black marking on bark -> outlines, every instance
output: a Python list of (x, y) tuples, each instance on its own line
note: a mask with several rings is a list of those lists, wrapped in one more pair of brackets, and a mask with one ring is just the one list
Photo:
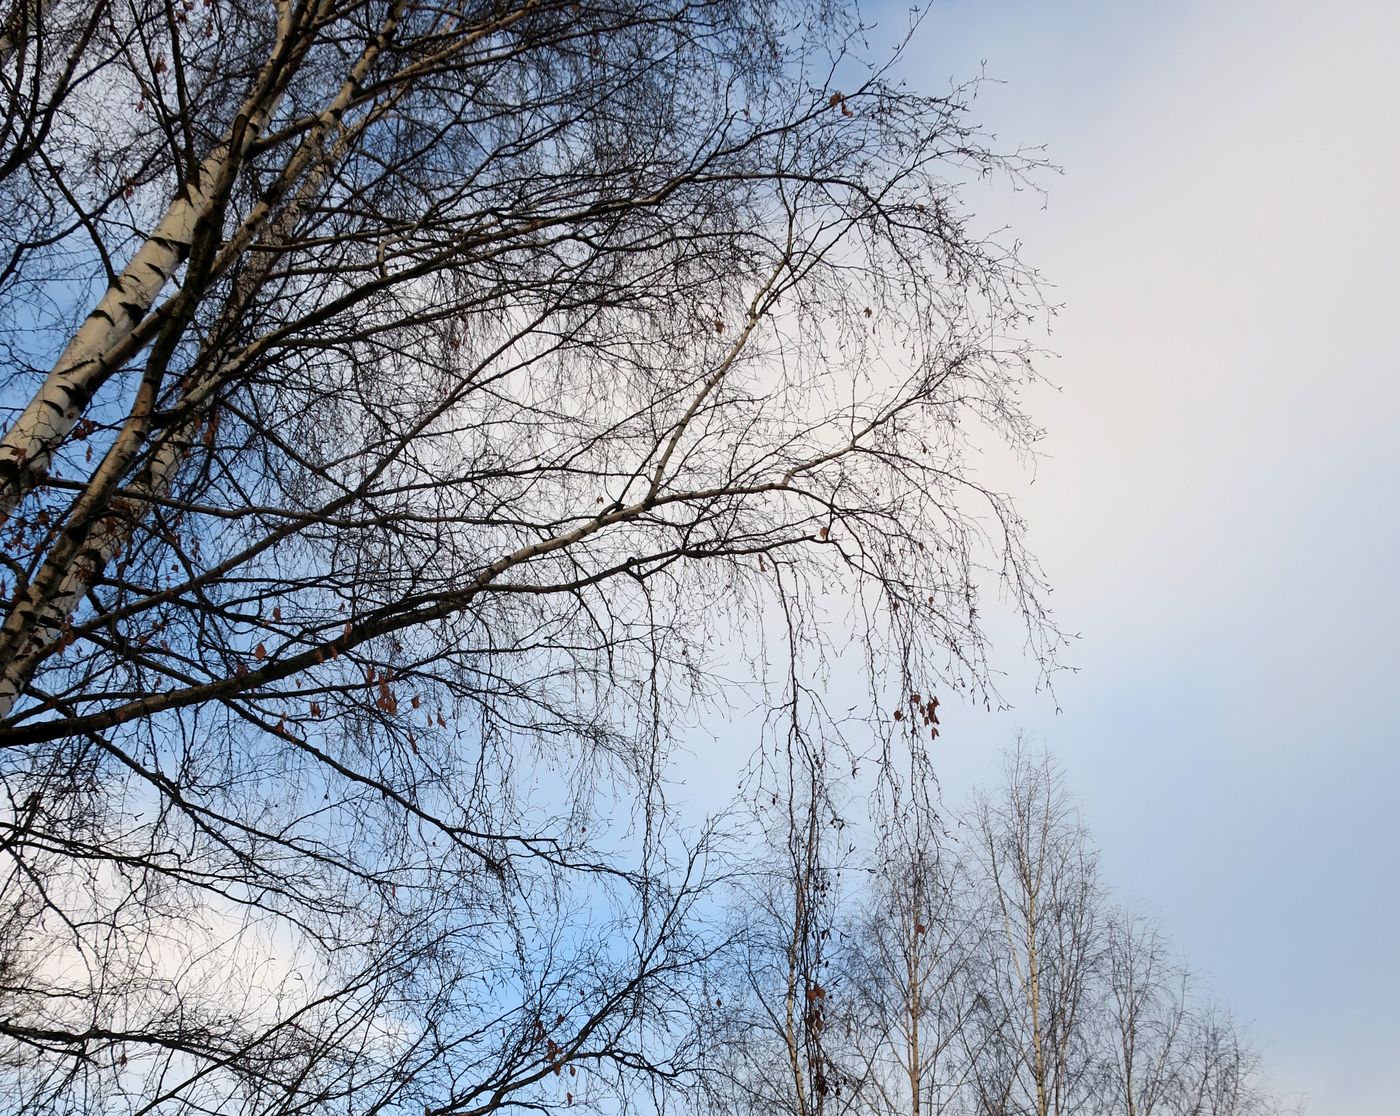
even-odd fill
[(175, 239), (163, 236), (152, 235), (151, 242), (166, 251), (174, 253), (178, 260), (183, 260), (188, 257), (190, 250), (190, 242), (185, 239)]
[(81, 411), (90, 400), (96, 385), (90, 384), (85, 381), (72, 384), (67, 390), (69, 395), (70, 403)]
[[(68, 410), (80, 414), (92, 396), (92, 388), (86, 383), (82, 381), (62, 381), (57, 384), (57, 390), (63, 392), (68, 402)], [(83, 364), (75, 367), (80, 368), (92, 362), (84, 361)]]

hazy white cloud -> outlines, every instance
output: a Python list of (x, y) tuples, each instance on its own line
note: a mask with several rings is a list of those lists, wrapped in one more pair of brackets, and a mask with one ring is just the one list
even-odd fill
[(1066, 175), (1048, 180), (1048, 204), (1030, 194), (984, 202), (988, 224), (1011, 223), (1066, 305), (1050, 343), (1061, 356), (1048, 370), (1063, 389), (1032, 401), (1050, 433), (1035, 485), (1022, 500), (1066, 625), (1085, 635), (1069, 657), (1084, 670), (1059, 684), (1062, 715), (1032, 693), (1024, 671), (1007, 685), (1018, 709), (998, 717), (959, 712), (945, 748), (953, 788), (988, 771), (996, 748), (1024, 725), (1066, 759), (1117, 886), (1157, 907), (1185, 951), (1256, 1030), (1282, 1086), (1311, 1093), (1313, 1116), (1383, 1116), (1382, 1077), (1400, 1038), (1390, 1006), (1400, 993), (1384, 930), (1400, 917), (1400, 823), (1389, 801), (1400, 774), (1390, 697), (1396, 685), (1400, 596), (1397, 592), (1400, 378), (1393, 324), (1400, 285), (1400, 210), (1392, 200), (1400, 165), (1392, 49), (1400, 34), (1400, 9), (1384, 3), (1049, 4), (938, 4), (918, 37), (907, 69), (913, 81), (938, 82), (985, 59), (988, 74), (1007, 83), (983, 87), (977, 114), (1010, 143), (1043, 143)]

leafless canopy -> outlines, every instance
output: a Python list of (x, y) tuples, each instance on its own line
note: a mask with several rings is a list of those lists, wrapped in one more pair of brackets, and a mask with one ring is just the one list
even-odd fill
[(983, 690), (988, 680), (975, 591), (985, 572), (1003, 579), (1043, 663), (1056, 644), (1013, 510), (964, 466), (979, 429), (1024, 448), (1036, 433), (1017, 406), (1029, 354), (1014, 338), (1039, 305), (1033, 278), (1008, 251), (968, 231), (958, 185), (1031, 165), (990, 147), (968, 118), (968, 89), (925, 97), (861, 63), (857, 17), (822, 3), (701, 0), (13, 0), (0, 33), (0, 383), (0, 606), (1, 1090), (27, 1111), (470, 1111), (584, 1102), (685, 1074), (695, 1044), (693, 981), (720, 945), (691, 914), (707, 888), (707, 836), (669, 837), (657, 779), (678, 718), (723, 708), (733, 669), (715, 656), (781, 603), (788, 651), (769, 691), (796, 701), (832, 617), (851, 611), (876, 669)]

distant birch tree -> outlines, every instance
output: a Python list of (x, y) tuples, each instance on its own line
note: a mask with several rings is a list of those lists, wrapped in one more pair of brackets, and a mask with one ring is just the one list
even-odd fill
[(852, 1038), (843, 1044), (851, 1078), (863, 1082), (859, 1109), (880, 1116), (943, 1116), (960, 1111), (968, 1072), (962, 1035), (970, 1007), (971, 966), (979, 928), (970, 918), (965, 894), (966, 876), (957, 860), (932, 843), (900, 856), (882, 857), (878, 876), (870, 892), (867, 911), (849, 927), (852, 988), (858, 1020)]
[(1048, 756), (1034, 757), (1019, 747), (1008, 756), (1004, 783), (979, 797), (971, 811), (969, 848), (979, 891), (975, 916), (986, 927), (981, 958), (974, 965), (976, 1009), (970, 1029), (982, 1109), (989, 1113), (1060, 1116), (1085, 1110), (1092, 1100), (1099, 1060), (1092, 1037), (1099, 1000), (1104, 908), (1097, 872), (1097, 857), (1057, 768)]
[(1116, 911), (1104, 927), (1104, 981), (1107, 989), (1105, 1020), (1111, 1054), (1105, 1069), (1106, 1108), (1132, 1116), (1146, 1116), (1175, 1111), (1180, 1103), (1183, 1071), (1192, 1051), (1190, 979), (1173, 957), (1160, 931), (1151, 921)]
[(1259, 1056), (1229, 1014), (1204, 997), (1153, 921), (1115, 909), (1098, 878), (1095, 853), (1061, 773), (1050, 758), (1018, 748), (1008, 755), (1002, 782), (976, 794), (968, 810), (947, 812), (947, 826), (932, 820), (927, 781), (911, 778), (885, 788), (872, 882), (851, 897), (856, 909), (835, 916), (843, 946), (831, 966), (851, 1002), (836, 1049), (845, 1080), (853, 1083), (844, 1111), (893, 1116), (1267, 1116), (1302, 1110), (1269, 1091)]

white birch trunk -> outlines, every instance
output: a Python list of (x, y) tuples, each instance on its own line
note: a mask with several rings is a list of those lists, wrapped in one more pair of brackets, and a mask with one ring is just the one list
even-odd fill
[[(200, 180), (171, 209), (70, 343), (67, 352), (2, 444), (8, 447), (32, 411), (39, 417), (25, 431), (32, 446), (36, 434), (49, 439), (16, 475), (14, 502), (0, 508), (0, 523), (28, 490), (19, 483), (28, 475), (31, 485), (41, 476), (55, 446), (77, 422), (87, 397), (74, 404), (72, 393), (99, 381), (103, 371), (100, 355), (128, 336), (190, 249), (198, 220), (214, 205), (232, 145), (229, 140), (202, 164)], [(92, 529), (81, 550), (64, 571), (56, 590), (40, 591), (14, 609), (0, 629), (0, 647), (6, 651), (0, 673), (0, 719), (7, 717), (39, 663), (61, 645), (67, 626), (89, 586), (130, 541), (133, 527), (148, 515), (152, 501), (166, 495), (182, 460), (193, 445), (203, 409), (237, 366), (253, 354), (252, 347), (237, 361), (207, 378), (182, 401), (196, 414), (158, 449), (143, 475)], [(396, 27), (403, 8), (401, 1), (349, 72), (347, 79), (284, 169), (284, 181), (302, 180), (295, 197), (273, 226), (284, 235), (328, 171), (330, 159), (342, 149), (344, 134), (327, 154), (322, 148), (330, 130), (342, 128), (342, 117), (373, 62)], [(250, 238), (268, 215), (263, 202), (234, 240)], [(130, 314), (124, 327), (111, 310), (126, 311), (132, 293), (145, 298), (145, 310)], [(243, 286), (257, 286), (256, 274), (272, 264), (269, 255), (241, 281)], [(276, 97), (259, 115), (259, 127), (269, 116)], [(320, 155), (321, 165), (301, 179)]]
[(130, 542), (132, 525), (148, 515), (153, 501), (167, 495), (180, 464), (193, 444), (199, 421), (195, 420), (175, 434), (158, 449), (140, 481), (113, 507), (113, 512), (94, 527), (78, 557), (70, 564), (56, 594), (46, 601), (21, 604), (6, 621), (4, 635), (22, 640), (0, 669), (0, 719), (7, 717), (37, 665), (66, 637), (64, 629), (90, 585), (113, 558)]
[(115, 370), (106, 359), (148, 315), (156, 299), (190, 253), (196, 228), (231, 184), (228, 178), (250, 143), (258, 136), (281, 99), (282, 88), (276, 79), (291, 28), (286, 11), (279, 21), (279, 41), (256, 79), (228, 135), (207, 156), (117, 278), (83, 322), (24, 411), (0, 441), (0, 525), (7, 521), (29, 490), (43, 479), (56, 449), (80, 419), (88, 403), (106, 375)]
[(25, 410), (0, 441), (0, 523), (11, 515), (26, 493), (44, 477), (56, 448), (75, 426), (106, 371), (103, 357), (125, 338), (148, 313), (155, 299), (189, 254), (197, 222), (208, 213), (229, 159), (229, 148), (223, 144), (202, 163), (198, 176), (172, 204), (162, 219), (84, 321)]
[[(203, 411), (220, 387), (257, 351), (255, 345), (192, 388), (183, 401), (196, 415), (159, 447), (141, 479), (122, 497), (113, 502), (112, 514), (95, 524), (82, 549), (68, 566), (55, 592), (40, 593), (17, 606), (0, 629), (0, 646), (9, 651), (0, 670), (0, 719), (9, 715), (40, 661), (62, 648), (66, 627), (91, 584), (132, 539), (132, 527), (150, 512), (151, 501), (166, 495), (182, 460), (193, 446)], [(396, 6), (379, 38), (367, 48), (313, 130), (288, 162), (287, 178), (294, 181), (312, 166), (330, 129), (341, 126), (343, 113), (386, 38), (395, 28), (401, 6)], [(280, 234), (286, 234), (329, 170), (329, 157), (303, 179), (297, 194), (273, 225)], [(259, 282), (259, 274), (272, 264), (272, 256), (265, 256), (261, 265), (242, 277), (242, 295), (249, 295)], [(257, 214), (259, 221), (249, 220), (241, 234), (248, 238), (264, 214)], [(192, 238), (198, 216), (190, 218), (186, 234)], [(342, 149), (343, 135), (329, 153), (332, 157)], [(161, 236), (160, 227), (147, 244)], [(108, 345), (121, 339), (109, 336)]]
[[(273, 79), (284, 42), (292, 32), (285, 10), (279, 28), (279, 45), (259, 75), (229, 135), (202, 163), (197, 173), (83, 323), (21, 416), (0, 440), (0, 525), (6, 521), (29, 491), (45, 476), (54, 452), (81, 417), (91, 397), (111, 369), (104, 358), (127, 337), (148, 314), (158, 295), (188, 256), (199, 221), (209, 214), (229, 183), (225, 180), (232, 161), (258, 136), (282, 97)], [(367, 46), (307, 140), (301, 144), (286, 168), (285, 180), (294, 182), (314, 157), (327, 129), (337, 126), (382, 47), (395, 30), (403, 9), (402, 1), (394, 6), (377, 36)], [(269, 212), (262, 202), (241, 229), (242, 239), (249, 240)]]

